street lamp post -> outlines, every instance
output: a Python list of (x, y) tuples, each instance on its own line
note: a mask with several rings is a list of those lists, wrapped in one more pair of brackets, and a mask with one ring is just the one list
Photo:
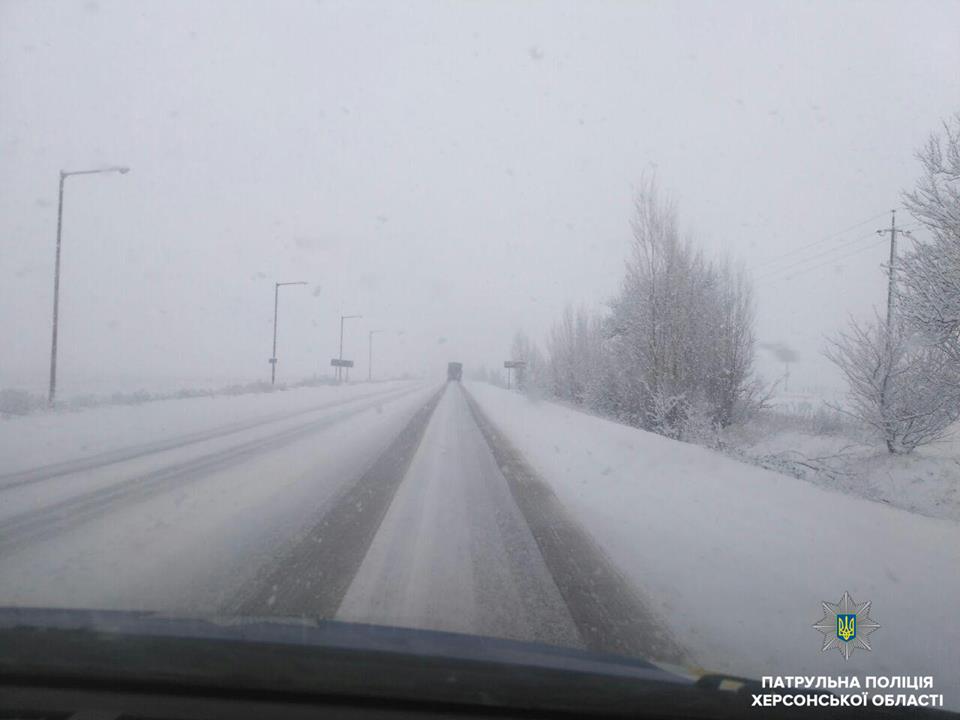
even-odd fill
[(96, 169), (73, 171), (60, 170), (56, 244), (52, 333), (50, 372), (48, 404), (52, 406), (55, 398), (58, 339), (59, 283), (60, 278), (61, 248), (64, 188), (66, 178), (70, 176), (116, 172), (122, 174), (129, 172), (129, 168), (124, 166), (111, 166)]
[(368, 382), (372, 381), (372, 348), (373, 336), (374, 334), (384, 332), (381, 330), (369, 330), (368, 357)]
[[(343, 344), (344, 322), (347, 319), (362, 318), (362, 315), (341, 315), (340, 324), (340, 335), (339, 356), (339, 360), (343, 362)], [(339, 382), (342, 377), (342, 367), (338, 366), (337, 371), (337, 381)]]
[(271, 385), (275, 384), (275, 377), (277, 361), (276, 353), (277, 339), (278, 294), (279, 286), (296, 285), (306, 285), (306, 281), (293, 281), (291, 282), (275, 282), (275, 300), (273, 330), (273, 339), (272, 354), (269, 361), (271, 365)]

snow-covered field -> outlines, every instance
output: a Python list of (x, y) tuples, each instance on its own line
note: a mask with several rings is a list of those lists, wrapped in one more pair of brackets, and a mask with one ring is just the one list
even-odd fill
[(746, 426), (726, 430), (724, 439), (731, 454), (752, 463), (791, 474), (821, 486), (932, 517), (960, 521), (960, 428), (955, 428), (948, 438), (928, 446), (922, 447), (907, 455), (892, 455), (877, 441), (838, 417), (821, 416), (817, 418), (777, 413), (763, 415)]
[[(960, 707), (960, 623), (960, 525), (949, 520), (927, 517), (836, 491), (741, 462), (714, 451), (668, 439), (550, 403), (534, 401), (483, 383), (467, 384), (483, 411), (511, 440), (572, 513), (590, 531), (621, 570), (640, 588), (702, 668), (747, 676), (852, 674), (933, 675), (949, 706)], [(883, 626), (872, 636), (874, 652), (857, 651), (848, 662), (836, 651), (820, 654), (822, 636), (811, 626), (822, 617), (820, 601), (836, 602), (848, 590), (857, 602), (873, 601), (872, 617)]]
[[(235, 375), (207, 376), (177, 376), (163, 377), (117, 373), (94, 374), (61, 370), (58, 380), (58, 399), (68, 402), (75, 398), (92, 397), (108, 397), (116, 393), (149, 393), (155, 395), (172, 395), (186, 388), (218, 388), (249, 383), (250, 379)], [(45, 398), (47, 393), (48, 379), (45, 372), (15, 373), (7, 372), (0, 374), (0, 388), (15, 388)]]

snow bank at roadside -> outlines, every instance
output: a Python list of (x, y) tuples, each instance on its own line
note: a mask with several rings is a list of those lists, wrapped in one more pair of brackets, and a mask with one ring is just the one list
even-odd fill
[[(948, 706), (960, 707), (960, 525), (824, 489), (800, 480), (743, 463), (704, 448), (675, 441), (546, 402), (538, 402), (482, 383), (466, 385), (488, 417), (505, 433), (576, 518), (592, 533), (611, 558), (648, 598), (700, 666), (715, 671), (758, 677), (764, 675), (932, 675)], [(822, 636), (811, 626), (822, 617), (820, 601), (836, 602), (848, 590), (857, 602), (873, 601), (872, 617), (883, 626), (872, 636), (874, 652), (857, 651), (848, 662), (836, 651), (820, 654)]]
[(274, 414), (308, 409), (327, 403), (356, 399), (411, 385), (411, 380), (335, 386), (299, 387), (282, 392), (211, 396), (158, 400), (140, 405), (105, 405), (74, 412), (48, 412), (22, 416), (0, 416), (0, 475), (28, 468), (90, 456), (134, 445), (158, 442), (232, 423), (265, 419)]

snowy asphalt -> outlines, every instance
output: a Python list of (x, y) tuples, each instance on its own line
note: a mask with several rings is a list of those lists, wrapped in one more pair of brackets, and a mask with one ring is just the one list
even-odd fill
[(632, 586), (484, 416), (458, 383), (444, 386), (395, 386), (360, 396), (86, 458), (0, 475), (0, 605), (67, 606), (253, 616), (303, 616), (459, 632), (542, 642), (684, 662), (684, 652), (648, 609), (639, 589)]

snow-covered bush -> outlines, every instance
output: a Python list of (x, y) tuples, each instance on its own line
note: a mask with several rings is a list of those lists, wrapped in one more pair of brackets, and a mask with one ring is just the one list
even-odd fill
[(250, 382), (252, 383), (229, 385), (218, 392), (225, 395), (241, 395), (255, 393), (268, 393), (286, 389), (286, 384), (274, 384), (265, 381)]
[(753, 438), (780, 433), (791, 433), (796, 432), (824, 437), (837, 436), (849, 439), (854, 442), (866, 442), (872, 440), (873, 436), (863, 424), (854, 417), (831, 406), (820, 406), (804, 411), (778, 405), (773, 407), (765, 407), (747, 422), (738, 425), (738, 430)]
[(801, 425), (807, 432), (817, 435), (855, 435), (858, 428), (851, 427), (850, 418), (834, 408), (821, 406), (813, 409), (803, 419)]
[(686, 405), (683, 425), (680, 436), (682, 440), (710, 447), (717, 447), (720, 443), (720, 425), (714, 421), (712, 409), (705, 399), (701, 397)]
[(0, 414), (25, 415), (44, 406), (43, 398), (20, 389), (7, 388), (0, 390)]
[(208, 389), (182, 388), (175, 393), (174, 393), (172, 397), (178, 399), (187, 399), (201, 397), (209, 397), (213, 395), (213, 391)]
[(332, 377), (328, 375), (316, 375), (303, 379), (292, 384), (291, 387), (314, 387), (332, 385), (336, 385), (336, 380)]
[(668, 394), (662, 391), (649, 392), (649, 407), (646, 412), (646, 418), (645, 427), (669, 438), (680, 439), (686, 420), (687, 404), (682, 394)]
[(78, 410), (103, 405), (109, 403), (109, 399), (89, 393), (84, 395), (73, 396), (62, 402), (58, 401), (57, 405), (72, 410)]
[(111, 404), (128, 405), (136, 405), (151, 401), (159, 398), (144, 390), (139, 390), (132, 392), (121, 392), (113, 393), (110, 397)]

